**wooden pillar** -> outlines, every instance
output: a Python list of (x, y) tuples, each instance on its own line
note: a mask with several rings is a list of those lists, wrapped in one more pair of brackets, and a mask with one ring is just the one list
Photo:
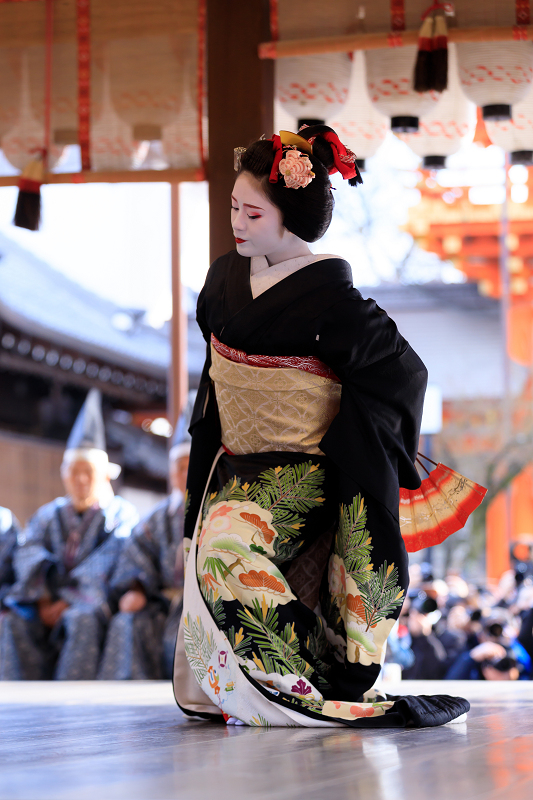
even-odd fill
[(174, 426), (186, 403), (188, 388), (187, 339), (187, 317), (183, 307), (183, 289), (181, 280), (180, 259), (180, 244), (179, 183), (171, 183), (170, 187), (171, 201), (171, 265), (172, 305), (173, 309), (171, 327), (171, 361), (168, 385), (168, 414), (170, 423)]
[(235, 177), (233, 166), (233, 147), (245, 146), (265, 133), (269, 138), (273, 132), (273, 111), (274, 65), (272, 60), (260, 60), (257, 55), (259, 42), (270, 40), (268, 0), (207, 0), (207, 65), (209, 144), (209, 163), (208, 168), (210, 215), (210, 261), (236, 247), (230, 224), (230, 196)]
[(489, 586), (496, 586), (504, 572), (511, 568), (510, 555), (510, 544), (511, 534), (510, 530), (509, 495), (508, 491), (504, 490), (497, 495), (488, 506), (486, 517), (486, 567), (487, 579)]

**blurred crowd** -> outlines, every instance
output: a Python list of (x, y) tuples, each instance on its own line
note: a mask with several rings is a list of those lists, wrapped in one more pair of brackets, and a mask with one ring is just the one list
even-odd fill
[(518, 563), (515, 569), (504, 573), (497, 587), (491, 590), (487, 586), (468, 582), (459, 574), (450, 571), (444, 579), (435, 579), (429, 562), (410, 566), (410, 587), (398, 623), (390, 637), (387, 660), (400, 665), (403, 679), (424, 680), (531, 680), (533, 676), (533, 570), (526, 563)]

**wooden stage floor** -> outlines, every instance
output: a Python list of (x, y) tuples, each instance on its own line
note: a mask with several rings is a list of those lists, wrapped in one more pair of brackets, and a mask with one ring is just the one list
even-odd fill
[(0, 800), (242, 800), (494, 800), (533, 800), (533, 682), (510, 683), (506, 682), (405, 682), (388, 690), (394, 693), (462, 693), (473, 705), (466, 723), (422, 730), (286, 729), (233, 728), (186, 720), (175, 706), (170, 685), (162, 682), (72, 683), (4, 683), (0, 683)]

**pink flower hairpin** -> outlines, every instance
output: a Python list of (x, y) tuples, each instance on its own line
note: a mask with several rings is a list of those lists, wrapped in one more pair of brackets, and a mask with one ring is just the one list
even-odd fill
[(313, 179), (316, 176), (312, 170), (312, 165), (309, 157), (296, 149), (291, 148), (286, 151), (284, 156), (279, 165), (279, 173), (284, 178), (286, 187), (297, 189), (301, 187), (305, 188)]

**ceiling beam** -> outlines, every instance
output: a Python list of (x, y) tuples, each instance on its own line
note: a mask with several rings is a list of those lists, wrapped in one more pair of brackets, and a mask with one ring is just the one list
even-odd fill
[[(298, 39), (261, 42), (258, 51), (260, 59), (270, 60), (280, 58), (339, 52), (350, 52), (358, 50), (384, 49), (392, 46), (396, 47), (418, 44), (419, 30), (406, 31), (383, 33), (363, 33), (296, 40)], [(490, 42), (519, 40), (533, 40), (533, 25), (523, 26), (494, 26), (463, 28), (448, 28), (448, 41), (457, 43)]]

